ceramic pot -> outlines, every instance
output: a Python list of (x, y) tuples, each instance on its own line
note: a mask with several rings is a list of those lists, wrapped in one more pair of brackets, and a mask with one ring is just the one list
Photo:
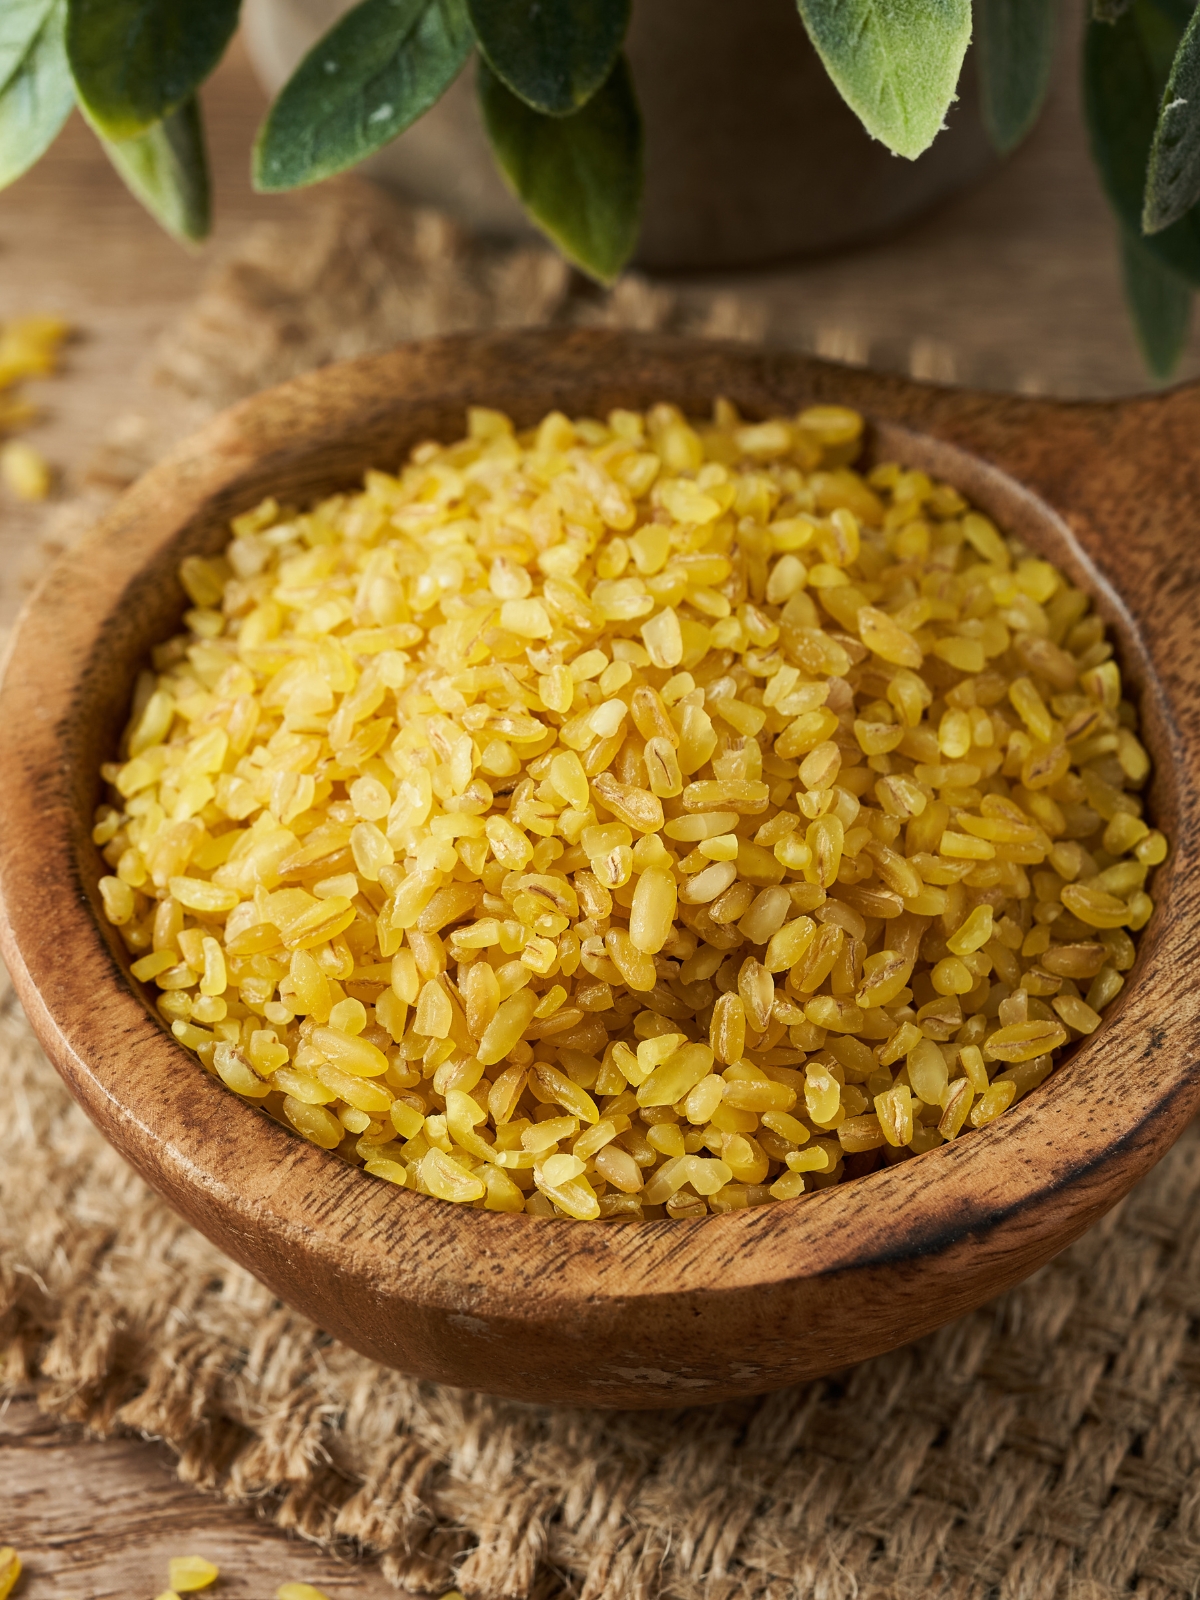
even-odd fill
[[(635, 261), (658, 270), (715, 269), (757, 265), (845, 247), (888, 231), (976, 178), (995, 160), (978, 117), (974, 73), (969, 61), (947, 129), (917, 162), (904, 161), (870, 138), (836, 93), (806, 35), (791, 0), (637, 0), (628, 39), (628, 52), (645, 121), (647, 169), (643, 225)], [(477, 110), (473, 68), (470, 64), (440, 102), (406, 133), (365, 164), (364, 170), (411, 200), (439, 206), (475, 231), (512, 237), (532, 236), (531, 227), (494, 166)], [(243, 12), (246, 43), (264, 87), (274, 94), (306, 51), (354, 0), (247, 0)]]

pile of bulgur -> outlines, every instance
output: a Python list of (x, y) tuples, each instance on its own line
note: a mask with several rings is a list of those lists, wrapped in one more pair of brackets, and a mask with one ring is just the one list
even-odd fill
[(463, 441), (419, 445), (398, 473), (368, 472), (363, 489), (300, 511), (268, 501), (235, 521), (223, 556), (183, 562), (187, 631), (159, 648), (139, 682), (122, 759), (103, 768), (113, 799), (97, 813), (94, 837), (112, 871), (99, 890), (163, 1019), (208, 1070), (316, 1143), (394, 1183), (481, 1208), (577, 1218), (695, 1216), (799, 1195), (980, 1129), (1048, 1076), (1057, 1050), (1095, 1029), (1135, 958), (1131, 936), (1152, 914), (1145, 876), (1167, 853), (1137, 797), (1150, 769), (1102, 621), (1059, 571), (1006, 538), (952, 487), (890, 462), (859, 474), (862, 418), (834, 405), (755, 423), (720, 401), (706, 425), (667, 405), (573, 421), (556, 412), (525, 432), (488, 409), (471, 410)]

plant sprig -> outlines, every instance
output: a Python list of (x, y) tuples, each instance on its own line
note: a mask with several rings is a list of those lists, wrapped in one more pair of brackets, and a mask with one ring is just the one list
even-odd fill
[[(612, 283), (633, 254), (639, 231), (644, 151), (634, 80), (622, 54), (633, 0), (359, 0), (306, 55), (271, 107), (254, 146), (253, 177), (260, 190), (291, 190), (350, 168), (400, 135), (439, 100), (477, 51), (480, 111), (499, 168), (534, 222), (576, 266), (603, 284)], [(241, 0), (0, 0), (0, 189), (17, 179), (43, 155), (77, 103), (123, 179), (165, 228), (186, 241), (202, 239), (209, 227), (208, 177), (197, 91), (218, 63), (237, 25)], [(1116, 217), (1127, 299), (1147, 365), (1158, 378), (1173, 372), (1186, 342), (1193, 290), (1200, 285), (1200, 16), (1192, 0), (1093, 0), (1084, 46), (1086, 115), (1093, 152)], [(1032, 128), (1047, 91), (1055, 46), (1057, 0), (797, 0), (799, 19), (840, 93), (870, 134), (899, 155), (916, 160), (945, 126), (973, 28), (984, 121), (994, 146), (1005, 154)]]
[(30, 168), (53, 143), (74, 106), (74, 89), (67, 61), (65, 45), (66, 0), (19, 0), (8, 13), (0, 13), (0, 189), (14, 181)]
[(438, 100), (460, 72), (471, 51), (473, 38), (465, 0), (363, 0), (334, 26), (304, 58), (271, 107), (255, 143), (253, 170), (255, 187), (268, 192), (288, 190), (314, 183), (351, 167), (398, 136)]
[(1048, 91), (1056, 44), (1057, 0), (975, 0), (975, 41), (984, 125), (996, 149), (1006, 154), (1017, 146), (1035, 124)]
[(237, 26), (241, 0), (68, 0), (66, 39), (68, 56), (79, 102), (98, 131), (110, 140), (123, 141), (142, 135), (183, 108), (219, 62)]
[[(1190, 126), (1200, 131), (1200, 99), (1187, 111), (1169, 91), (1178, 74), (1188, 75), (1192, 12), (1189, 0), (1131, 0), (1112, 21), (1092, 19), (1084, 40), (1084, 101), (1092, 152), (1106, 193), (1118, 219), (1126, 295), (1141, 348), (1155, 377), (1166, 378), (1175, 370), (1186, 342), (1192, 292), (1200, 283), (1200, 183), (1173, 182), (1168, 207), (1156, 176), (1155, 150), (1159, 151), (1165, 168), (1168, 138)], [(1151, 231), (1144, 224), (1148, 208), (1155, 225)]]

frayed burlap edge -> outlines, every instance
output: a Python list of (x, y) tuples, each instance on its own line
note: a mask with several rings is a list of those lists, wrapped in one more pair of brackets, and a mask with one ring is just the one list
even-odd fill
[(662, 1414), (603, 1414), (529, 1407), (412, 1380), (356, 1356), (283, 1306), (176, 1217), (114, 1154), (64, 1092), (6, 984), (0, 1006), (0, 1094), (9, 1114), (0, 1182), (0, 1369), (9, 1387), (34, 1387), (45, 1410), (101, 1434), (132, 1430), (163, 1439), (177, 1455), (180, 1476), (311, 1540), (376, 1553), (396, 1585), (438, 1594), (454, 1583), (479, 1600), (570, 1595), (586, 1600), (1024, 1600), (1194, 1597), (1200, 1562), (1200, 1138), (1190, 1133), (1124, 1206), (1029, 1284), (923, 1342), (831, 1379), (741, 1403)]

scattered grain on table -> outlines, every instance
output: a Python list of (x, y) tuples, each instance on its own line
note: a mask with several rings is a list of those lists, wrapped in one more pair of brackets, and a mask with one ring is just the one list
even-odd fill
[[(0, 326), (0, 437), (27, 425), (37, 417), (35, 406), (13, 390), (25, 379), (49, 375), (56, 369), (60, 348), (70, 331), (64, 320), (49, 316), (25, 316)], [(0, 445), (0, 479), (14, 496), (29, 501), (43, 500), (49, 494), (52, 483), (52, 470), (38, 451), (25, 440), (9, 439)]]
[(198, 1556), (185, 1556), (170, 1559), (168, 1566), (170, 1590), (178, 1594), (201, 1590), (213, 1584), (219, 1576), (219, 1570), (216, 1565)]
[(2, 1546), (0, 1550), (0, 1600), (9, 1600), (22, 1571), (22, 1563), (16, 1550), (10, 1546)]
[(51, 472), (48, 464), (39, 452), (25, 440), (15, 439), (0, 445), (0, 476), (8, 488), (20, 499), (34, 501), (45, 499), (49, 493), (51, 485)]

